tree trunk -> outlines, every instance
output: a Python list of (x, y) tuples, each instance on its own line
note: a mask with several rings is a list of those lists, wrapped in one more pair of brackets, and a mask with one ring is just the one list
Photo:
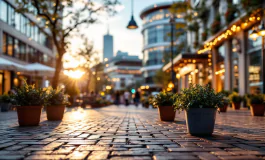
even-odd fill
[(63, 54), (59, 53), (59, 55), (57, 59), (56, 58), (56, 63), (55, 72), (53, 77), (52, 86), (53, 88), (57, 88), (59, 83), (60, 74), (62, 67), (62, 60), (64, 52)]

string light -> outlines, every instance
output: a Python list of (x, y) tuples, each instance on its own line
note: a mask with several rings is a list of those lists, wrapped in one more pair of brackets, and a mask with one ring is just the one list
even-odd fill
[[(237, 25), (235, 24), (231, 27), (226, 30), (220, 35), (216, 37), (216, 38), (211, 41), (206, 43), (203, 48), (203, 49), (198, 50), (197, 54), (201, 54), (211, 50), (211, 48), (213, 48), (215, 46), (221, 41), (228, 39), (234, 34), (235, 34), (241, 30), (241, 28), (246, 28), (251, 23), (248, 23), (248, 21), (254, 23), (261, 20), (261, 18), (259, 17), (251, 16), (253, 17), (249, 17), (247, 21), (246, 21), (240, 25)], [(210, 66), (210, 63), (209, 64)]]

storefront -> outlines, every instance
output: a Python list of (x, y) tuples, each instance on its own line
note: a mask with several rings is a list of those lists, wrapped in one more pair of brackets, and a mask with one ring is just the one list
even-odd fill
[[(181, 89), (189, 87), (189, 84), (199, 84), (204, 85), (209, 83), (208, 76), (209, 69), (208, 58), (209, 58), (207, 54), (200, 54), (202, 55), (187, 53), (182, 53), (175, 57), (173, 61), (174, 65), (174, 72), (176, 73), (176, 77), (177, 81), (176, 82), (178, 87), (177, 88), (179, 92)], [(172, 71), (171, 70), (171, 63), (169, 63), (163, 67), (163, 71), (168, 72)]]

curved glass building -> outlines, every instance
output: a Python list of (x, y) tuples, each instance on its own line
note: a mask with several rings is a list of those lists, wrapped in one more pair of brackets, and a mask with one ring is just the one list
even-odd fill
[[(165, 3), (155, 4), (146, 8), (141, 12), (140, 16), (143, 21), (142, 33), (143, 37), (143, 66), (141, 70), (144, 78), (144, 83), (143, 85), (147, 86), (151, 90), (160, 90), (160, 87), (154, 83), (153, 78), (157, 70), (161, 69), (163, 65), (170, 61), (171, 28), (170, 22), (171, 13), (168, 11), (173, 2), (167, 2)], [(175, 17), (176, 27), (179, 24), (185, 24), (185, 22), (182, 15), (176, 15)], [(178, 39), (174, 38), (174, 45), (181, 43), (186, 41), (186, 34), (177, 38)], [(174, 46), (174, 56), (179, 53)], [(181, 29), (174, 28), (174, 33), (176, 33)]]

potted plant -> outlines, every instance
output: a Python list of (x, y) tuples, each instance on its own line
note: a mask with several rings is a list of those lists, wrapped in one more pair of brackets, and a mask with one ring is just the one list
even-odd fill
[(250, 109), (251, 111), (252, 116), (264, 116), (265, 108), (264, 99), (264, 95), (262, 94), (255, 94), (257, 95), (253, 95), (249, 96)]
[(20, 126), (35, 126), (39, 125), (41, 113), (43, 106), (45, 102), (46, 95), (46, 91), (40, 88), (37, 88), (33, 85), (28, 85), (26, 81), (24, 81), (24, 85), (20, 88), (17, 88), (11, 98), (11, 102), (17, 107), (18, 122)]
[(1, 97), (0, 95), (0, 100), (1, 104), (0, 102), (1, 110), (1, 112), (7, 112), (9, 110), (10, 106), (10, 104), (11, 100), (9, 95), (5, 94), (4, 93)]
[(243, 99), (237, 92), (233, 92), (233, 93), (229, 95), (229, 98), (232, 103), (232, 108), (235, 110), (239, 110), (240, 108), (241, 103)]
[(222, 93), (216, 93), (209, 85), (205, 86), (197, 85), (190, 84), (190, 87), (182, 90), (181, 93), (176, 95), (175, 100), (175, 109), (181, 111), (181, 110), (185, 110), (186, 121), (187, 127), (187, 131), (192, 135), (199, 135), (203, 136), (212, 135), (214, 128), (215, 121), (217, 108), (222, 107), (224, 106), (223, 95)]
[(64, 113), (65, 109), (65, 106), (69, 103), (67, 99), (67, 95), (65, 95), (63, 90), (61, 89), (54, 89), (50, 87), (47, 91), (46, 104), (46, 109), (47, 119), (51, 121), (55, 121), (62, 120), (63, 118)]
[(160, 93), (156, 95), (152, 98), (150, 102), (154, 107), (158, 108), (158, 112), (160, 116), (160, 120), (163, 121), (174, 121), (175, 117), (175, 113), (173, 105), (174, 103), (174, 94), (170, 92), (160, 92)]
[(228, 97), (230, 93), (229, 91), (224, 90), (219, 93), (222, 93), (224, 96), (223, 100), (224, 104), (224, 107), (218, 108), (218, 111), (222, 112), (226, 112), (229, 104), (229, 98)]

